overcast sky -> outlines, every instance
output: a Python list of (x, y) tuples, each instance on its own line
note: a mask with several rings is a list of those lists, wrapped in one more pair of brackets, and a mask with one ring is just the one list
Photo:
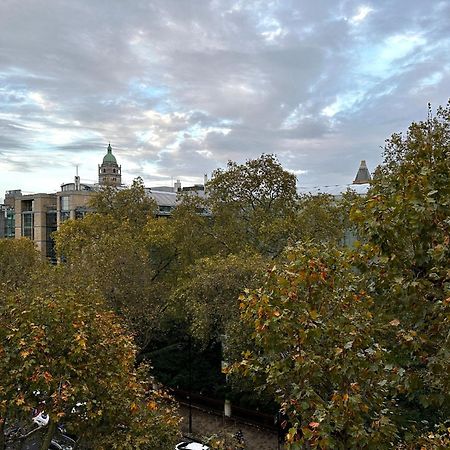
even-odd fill
[(71, 182), (77, 166), (83, 182), (96, 182), (98, 166), (110, 141), (127, 184), (140, 175), (148, 186), (167, 184), (179, 177), (184, 185), (202, 181), (203, 174), (226, 165), (227, 159), (241, 162), (264, 153), (275, 153), (285, 168), (297, 174), (300, 188), (351, 183), (363, 158), (371, 171), (380, 163), (384, 140), (394, 132), (405, 130), (412, 121), (426, 118), (427, 102), (445, 105), (450, 95), (450, 1), (429, 0), (281, 0), (277, 1), (219, 0), (0, 0), (0, 200), (7, 189), (21, 189), (26, 192), (55, 192), (63, 182)]

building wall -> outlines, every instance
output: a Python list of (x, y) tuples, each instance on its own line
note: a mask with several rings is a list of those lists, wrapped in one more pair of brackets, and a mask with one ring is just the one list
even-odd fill
[(14, 195), (5, 199), (9, 205), (13, 204), (15, 224), (14, 238), (27, 237), (34, 241), (39, 252), (44, 257), (51, 257), (53, 246), (51, 236), (51, 232), (56, 230), (56, 198), (55, 194), (41, 194), (23, 195), (16, 191)]
[(110, 163), (103, 163), (101, 166), (100, 164), (98, 169), (99, 177), (99, 185), (120, 186), (121, 184), (121, 167), (116, 164)]
[(5, 238), (6, 236), (6, 216), (7, 206), (5, 205), (0, 205), (0, 238)]
[(82, 218), (90, 209), (88, 204), (95, 191), (79, 190), (75, 190), (71, 191), (63, 191), (55, 193), (57, 200), (57, 224), (58, 229), (61, 223), (68, 219), (75, 219)]

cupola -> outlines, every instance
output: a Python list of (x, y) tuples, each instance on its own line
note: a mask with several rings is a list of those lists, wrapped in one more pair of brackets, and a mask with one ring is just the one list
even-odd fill
[(116, 187), (121, 185), (121, 166), (118, 165), (115, 157), (112, 152), (112, 148), (109, 142), (106, 155), (104, 156), (102, 164), (98, 166), (98, 170), (99, 184), (102, 185), (114, 186)]

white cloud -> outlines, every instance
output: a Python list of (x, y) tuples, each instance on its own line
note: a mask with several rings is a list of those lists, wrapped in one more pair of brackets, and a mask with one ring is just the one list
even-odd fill
[[(380, 146), (390, 134), (423, 117), (428, 100), (434, 105), (446, 103), (450, 89), (450, 39), (450, 3), (440, 1), (435, 8), (420, 0), (366, 1), (325, 0), (318, 2), (243, 0), (199, 0), (195, 3), (166, 0), (147, 2), (115, 2), (111, 5), (99, 0), (36, 0), (24, 6), (19, 2), (0, 2), (0, 162), (14, 175), (14, 188), (32, 181), (40, 191), (43, 180), (54, 185), (73, 177), (73, 161), (82, 155), (81, 175), (93, 180), (109, 139), (122, 168), (125, 181), (141, 174), (148, 182), (176, 176), (189, 180), (226, 164), (228, 158), (241, 161), (259, 156), (262, 152), (279, 154), (288, 169), (305, 171), (299, 174), (304, 184), (344, 184), (354, 177), (355, 166), (364, 158), (372, 168), (380, 161)], [(61, 173), (42, 176), (46, 165), (58, 167)], [(0, 195), (11, 185), (1, 172)]]
[(358, 9), (356, 14), (350, 18), (350, 22), (354, 24), (358, 24), (365, 20), (368, 15), (375, 10), (371, 6), (365, 5), (361, 5)]

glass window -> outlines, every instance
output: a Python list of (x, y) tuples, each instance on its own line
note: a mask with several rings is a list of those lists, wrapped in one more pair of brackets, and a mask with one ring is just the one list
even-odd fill
[(15, 234), (15, 215), (14, 211), (10, 210), (6, 212), (6, 231), (5, 236), (9, 238), (14, 238)]
[(34, 200), (23, 200), (22, 203), (22, 211), (33, 211), (34, 207)]
[(86, 208), (80, 207), (75, 210), (75, 218), (78, 219), (83, 219), (87, 213), (88, 212)]
[(68, 211), (69, 209), (69, 197), (67, 196), (61, 196), (60, 199), (60, 209), (63, 211)]
[(34, 214), (31, 212), (24, 212), (22, 215), (22, 236), (32, 239), (34, 238)]
[(70, 212), (68, 211), (61, 211), (60, 214), (60, 221), (61, 223), (69, 219), (70, 217)]

